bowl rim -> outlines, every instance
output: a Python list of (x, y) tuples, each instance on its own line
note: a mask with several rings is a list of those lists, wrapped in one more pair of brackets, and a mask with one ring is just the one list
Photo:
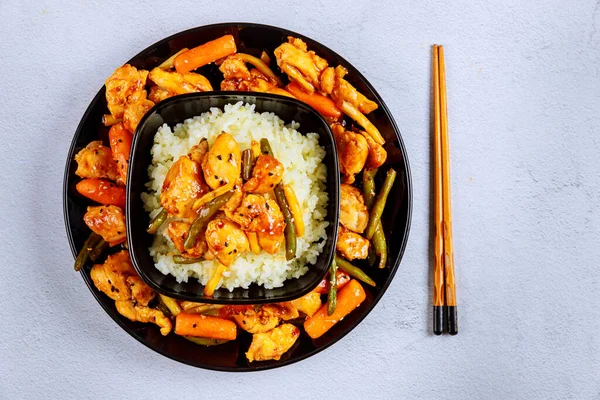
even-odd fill
[[(237, 373), (238, 372), (251, 372), (268, 370), (283, 367), (307, 359), (337, 343), (358, 326), (373, 310), (384, 295), (394, 278), (407, 247), (412, 219), (413, 205), (413, 196), (412, 177), (408, 155), (401, 133), (388, 107), (373, 86), (360, 71), (344, 58), (324, 44), (309, 37), (291, 30), (271, 25), (248, 22), (225, 22), (198, 26), (174, 33), (148, 46), (139, 52), (127, 62), (130, 62), (150, 50), (166, 43), (182, 35), (189, 34), (203, 30), (228, 27), (261, 28), (277, 30), (285, 34), (306, 39), (311, 42), (317, 43), (330, 54), (349, 66), (352, 73), (356, 75), (371, 92), (383, 112), (391, 124), (403, 157), (403, 163), (405, 168), (407, 205), (406, 222), (404, 226), (402, 239), (397, 257), (390, 266), (390, 273), (387, 279), (373, 298), (372, 302), (364, 314), (358, 317), (355, 324), (340, 332), (339, 336), (329, 342), (319, 346), (297, 357), (288, 359), (275, 364), (234, 368), (194, 363), (170, 353), (163, 347), (155, 346), (150, 343), (135, 330), (129, 328), (124, 321), (118, 318), (96, 290), (91, 279), (84, 269), (80, 270), (80, 275), (96, 300), (108, 315), (127, 333), (147, 348), (156, 352), (170, 359), (192, 367), (216, 371)], [(101, 87), (87, 107), (77, 127), (67, 154), (66, 164), (63, 179), (63, 214), (66, 232), (73, 257), (77, 257), (77, 251), (68, 216), (68, 204), (69, 190), (68, 181), (73, 154), (84, 124), (98, 99), (103, 93), (104, 87)]]
[[(132, 185), (126, 184), (126, 219), (127, 241), (130, 256), (133, 266), (142, 279), (154, 290), (159, 293), (176, 299), (190, 301), (215, 304), (229, 304), (233, 305), (246, 304), (263, 304), (289, 301), (304, 296), (318, 286), (327, 273), (327, 269), (318, 274), (314, 281), (295, 293), (268, 298), (212, 299), (200, 293), (196, 295), (181, 294), (156, 282), (148, 276), (135, 249), (134, 242), (140, 238), (138, 234), (133, 234), (133, 227), (129, 222), (131, 218), (133, 197), (132, 192)], [(129, 165), (133, 164), (139, 150), (140, 133), (145, 127), (145, 122), (155, 114), (175, 103), (184, 103), (206, 98), (253, 97), (256, 101), (263, 100), (273, 101), (282, 104), (287, 104), (298, 109), (304, 109), (323, 124), (327, 133), (328, 139), (332, 144), (331, 157), (337, 161), (337, 149), (333, 134), (326, 120), (312, 107), (296, 99), (280, 95), (267, 93), (236, 91), (212, 91), (191, 93), (175, 96), (164, 100), (154, 105), (141, 119), (134, 134), (131, 150)], [(335, 162), (332, 166), (335, 174), (333, 184), (338, 183), (334, 189), (334, 199), (328, 199), (338, 206), (332, 216), (328, 216), (324, 219), (332, 224), (332, 236), (335, 244), (338, 236), (340, 193), (339, 165)], [(336, 252), (334, 244), (324, 259), (325, 265), (330, 265)], [(131, 182), (138, 177), (134, 175), (134, 168), (128, 168), (127, 182)], [(228, 101), (228, 104), (235, 104), (241, 101), (248, 104), (248, 100)], [(283, 286), (289, 281), (295, 278), (285, 279)], [(144, 169), (147, 178), (148, 165)], [(198, 115), (192, 115), (184, 119), (192, 118)], [(283, 120), (287, 124), (293, 122)], [(182, 282), (185, 286), (188, 282)]]

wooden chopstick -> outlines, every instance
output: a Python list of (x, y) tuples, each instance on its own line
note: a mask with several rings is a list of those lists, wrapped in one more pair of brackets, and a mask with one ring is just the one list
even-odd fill
[(443, 331), (443, 313), (445, 304), (444, 281), (443, 240), (443, 213), (442, 190), (442, 170), (441, 147), (440, 83), (439, 70), (439, 57), (438, 46), (434, 44), (433, 51), (433, 80), (434, 102), (434, 222), (435, 226), (434, 253), (433, 312), (433, 334), (440, 335)]
[[(435, 113), (434, 120), (435, 140), (434, 144), (435, 162), (435, 178), (434, 182), (435, 188), (435, 211), (434, 215), (436, 227), (435, 246), (434, 303), (434, 333), (440, 334), (443, 316), (436, 315), (437, 310), (445, 306), (446, 312), (447, 330), (449, 334), (454, 335), (458, 333), (457, 316), (456, 289), (452, 234), (452, 226), (449, 147), (445, 66), (443, 46), (436, 46), (434, 48), (434, 101)], [(440, 296), (445, 296), (445, 302), (440, 302), (442, 307), (436, 306), (436, 299)], [(438, 276), (442, 263), (444, 272), (442, 278)], [(436, 286), (442, 281), (443, 291)]]
[(448, 131), (447, 101), (445, 65), (443, 46), (439, 46), (440, 103), (441, 127), (441, 150), (442, 172), (442, 192), (443, 214), (444, 259), (445, 279), (445, 289), (447, 313), (447, 329), (449, 334), (454, 335), (458, 333), (457, 318), (456, 293), (456, 287), (454, 265), (451, 201), (450, 176), (449, 136)]

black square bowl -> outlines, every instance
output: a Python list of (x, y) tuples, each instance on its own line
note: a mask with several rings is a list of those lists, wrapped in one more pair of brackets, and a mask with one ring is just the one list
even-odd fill
[[(126, 212), (128, 245), (131, 258), (135, 268), (144, 281), (156, 291), (170, 297), (184, 300), (208, 303), (253, 304), (288, 301), (302, 296), (316, 287), (325, 275), (334, 256), (339, 216), (339, 175), (336, 148), (332, 133), (326, 121), (311, 107), (294, 99), (278, 95), (234, 92), (206, 92), (178, 96), (162, 101), (149, 111), (141, 121), (136, 131), (132, 146), (128, 175)], [(236, 288), (231, 292), (226, 289), (217, 289), (212, 297), (208, 297), (203, 294), (204, 287), (196, 278), (190, 278), (187, 283), (178, 283), (172, 275), (163, 275), (155, 266), (149, 251), (154, 236), (145, 232), (150, 222), (149, 214), (144, 210), (141, 193), (146, 191), (145, 183), (149, 181), (148, 166), (152, 163), (151, 150), (157, 129), (165, 123), (172, 127), (177, 124), (208, 111), (214, 107), (222, 108), (240, 101), (254, 105), (257, 112), (271, 112), (277, 115), (286, 123), (294, 121), (300, 124), (299, 131), (304, 134), (314, 132), (319, 134), (319, 144), (324, 147), (326, 154), (323, 161), (327, 168), (327, 177), (326, 188), (328, 195), (327, 218), (329, 225), (326, 229), (327, 237), (325, 245), (315, 264), (309, 266), (308, 272), (300, 278), (286, 280), (281, 288), (268, 289), (253, 283), (248, 289)]]

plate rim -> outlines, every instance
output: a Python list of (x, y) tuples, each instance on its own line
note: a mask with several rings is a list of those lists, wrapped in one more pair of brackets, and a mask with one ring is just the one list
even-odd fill
[[(325, 350), (337, 343), (357, 327), (372, 312), (387, 290), (395, 277), (406, 250), (412, 221), (413, 199), (412, 177), (408, 155), (401, 133), (388, 107), (373, 86), (357, 68), (343, 57), (322, 43), (302, 34), (287, 29), (272, 25), (249, 22), (223, 22), (198, 26), (174, 33), (149, 45), (129, 59), (127, 63), (137, 58), (149, 50), (185, 34), (190, 34), (203, 29), (228, 27), (263, 28), (278, 30), (285, 34), (306, 39), (311, 42), (317, 43), (331, 54), (348, 65), (352, 66), (359, 79), (371, 90), (381, 109), (390, 121), (400, 149), (406, 175), (407, 212), (402, 241), (399, 246), (398, 256), (391, 267), (389, 277), (375, 296), (371, 305), (364, 315), (360, 316), (355, 324), (342, 332), (339, 336), (330, 342), (315, 348), (297, 357), (288, 359), (275, 364), (264, 365), (258, 364), (254, 366), (234, 368), (209, 365), (197, 365), (173, 355), (169, 354), (162, 348), (152, 346), (134, 330), (130, 329), (120, 319), (116, 317), (95, 291), (90, 277), (81, 269), (80, 274), (93, 296), (107, 314), (128, 334), (148, 349), (179, 363), (193, 367), (207, 370), (236, 373), (241, 372), (253, 372), (274, 369), (297, 363)], [(68, 200), (69, 192), (68, 179), (75, 147), (84, 125), (97, 100), (105, 90), (103, 85), (92, 99), (82, 116), (73, 136), (67, 155), (66, 164), (63, 176), (63, 218), (68, 240), (74, 260), (77, 256), (77, 252), (68, 215)]]

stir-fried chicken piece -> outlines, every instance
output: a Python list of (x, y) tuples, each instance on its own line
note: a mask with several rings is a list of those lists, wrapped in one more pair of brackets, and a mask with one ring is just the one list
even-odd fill
[(297, 311), (301, 312), (310, 318), (322, 305), (321, 299), (321, 295), (316, 292), (311, 292), (306, 295), (299, 298), (291, 301), (291, 303), (297, 310)]
[(102, 145), (102, 141), (94, 141), (89, 143), (86, 147), (81, 150), (76, 154), (75, 159), (78, 165), (75, 174), (82, 178), (87, 178), (108, 179), (120, 182), (120, 176), (110, 148)]
[(285, 224), (283, 215), (277, 202), (272, 199), (267, 199), (265, 205), (266, 211), (260, 219), (257, 233), (258, 237), (258, 241), (263, 250), (270, 254), (274, 254), (278, 252), (284, 238), (284, 234)]
[(161, 311), (146, 307), (133, 305), (135, 304), (130, 301), (116, 301), (115, 305), (118, 312), (125, 317), (135, 322), (149, 323), (153, 323), (159, 326), (161, 334), (165, 337), (172, 329), (172, 324), (169, 318), (164, 315)]
[(238, 59), (237, 61), (226, 64), (227, 69), (225, 69), (226, 77), (221, 83), (221, 90), (230, 91), (247, 91), (267, 93), (276, 94), (291, 97), (295, 97), (282, 88), (281, 88), (273, 81), (256, 69), (248, 70), (244, 64), (242, 69), (240, 65), (241, 60)]
[(344, 113), (354, 120), (365, 129), (370, 136), (379, 144), (383, 144), (384, 140), (377, 128), (366, 118), (364, 114), (368, 114), (378, 108), (376, 103), (368, 99), (343, 78), (347, 73), (346, 69), (340, 65), (335, 68), (333, 79), (333, 85), (331, 85), (331, 70), (329, 69), (322, 75), (323, 83), (322, 87), (324, 92), (330, 94), (332, 98)]
[(210, 250), (220, 262), (226, 266), (230, 265), (238, 255), (249, 250), (249, 243), (246, 234), (234, 223), (226, 219), (217, 218), (209, 222), (205, 234), (207, 243)]
[(171, 215), (183, 218), (190, 217), (193, 213), (192, 206), (194, 202), (209, 190), (204, 180), (200, 166), (187, 156), (181, 156), (170, 168), (164, 180), (160, 197), (162, 207)]
[(112, 115), (117, 119), (121, 119), (128, 104), (135, 103), (147, 97), (145, 88), (148, 71), (144, 70), (138, 70), (129, 64), (125, 64), (124, 66), (117, 68), (109, 78), (105, 81), (107, 106)]
[(263, 194), (273, 190), (274, 187), (281, 182), (284, 171), (284, 166), (279, 160), (267, 154), (261, 154), (257, 159), (253, 169), (252, 176), (244, 185), (244, 190), (251, 193), (258, 193)]
[(176, 94), (169, 91), (159, 86), (152, 86), (149, 91), (148, 98), (151, 102), (158, 103), (168, 98), (175, 96)]
[(312, 51), (307, 51), (307, 44), (298, 38), (288, 37), (288, 43), (284, 43), (274, 50), (278, 65), (282, 71), (286, 73), (290, 79), (298, 82), (307, 93), (312, 93), (316, 90), (320, 90), (321, 86), (320, 81), (322, 72), (326, 69), (328, 65), (326, 60), (318, 56)]
[(295, 306), (290, 302), (283, 302), (279, 303), (268, 304), (261, 307), (270, 309), (272, 313), (280, 318), (285, 321), (294, 319), (299, 317), (299, 313)]
[(199, 144), (195, 145), (190, 149), (188, 153), (188, 157), (193, 161), (199, 165), (201, 165), (202, 161), (207, 153), (209, 148), (207, 139), (202, 139)]
[(387, 157), (387, 153), (385, 149), (381, 145), (376, 142), (365, 132), (359, 131), (358, 133), (363, 136), (366, 140), (368, 144), (368, 155), (366, 164), (365, 164), (367, 168), (378, 168), (385, 163)]
[(278, 325), (280, 320), (277, 310), (262, 305), (258, 310), (250, 309), (238, 314), (232, 316), (234, 320), (235, 320), (239, 327), (250, 333), (260, 333), (270, 331)]
[(208, 91), (212, 91), (213, 89), (207, 78), (200, 74), (190, 72), (181, 74), (176, 72), (169, 72), (159, 68), (154, 68), (148, 76), (150, 80), (160, 87), (168, 91), (177, 95), (181, 94)]
[(87, 211), (83, 218), (87, 226), (94, 232), (99, 235), (112, 246), (124, 242), (126, 239), (126, 229), (125, 216), (121, 208), (113, 205), (109, 205), (107, 206), (92, 206), (87, 208)]
[(238, 144), (231, 134), (223, 132), (218, 136), (202, 162), (202, 168), (206, 182), (213, 190), (228, 183), (237, 181), (241, 172), (241, 151)]
[(291, 324), (286, 323), (268, 332), (255, 334), (254, 333), (252, 342), (246, 354), (247, 359), (251, 362), (256, 361), (277, 360), (294, 345), (300, 334), (299, 328)]
[(143, 116), (155, 105), (155, 103), (145, 98), (143, 98), (138, 101), (133, 103), (128, 104), (124, 112), (123, 121), (124, 127), (133, 133), (136, 129)]
[(208, 249), (206, 241), (203, 234), (198, 235), (192, 248), (188, 249), (185, 248), (184, 243), (188, 233), (191, 224), (181, 221), (171, 221), (168, 226), (167, 231), (170, 238), (176, 248), (182, 256), (192, 258), (198, 258), (203, 256)]
[(245, 62), (238, 56), (235, 54), (226, 58), (220, 66), (219, 69), (223, 74), (225, 80), (248, 80), (252, 78)]
[(338, 152), (338, 159), (340, 171), (344, 176), (344, 182), (349, 184), (354, 183), (355, 178), (355, 174), (357, 174), (363, 169), (369, 153), (369, 148), (367, 140), (359, 134), (350, 131), (346, 131), (342, 125), (338, 124), (333, 126), (333, 132)]
[(240, 176), (235, 184), (233, 189), (234, 191), (232, 196), (226, 203), (222, 208), (222, 209), (228, 218), (232, 219), (234, 211), (239, 208), (243, 200), (245, 194), (243, 189), (242, 180)]
[(125, 249), (115, 254), (108, 256), (104, 264), (97, 264), (93, 266), (90, 272), (90, 276), (97, 289), (103, 292), (109, 297), (114, 300), (127, 300), (131, 299), (132, 293), (127, 278), (133, 276), (137, 276), (130, 259), (129, 254)]
[(351, 231), (340, 225), (338, 232), (338, 237), (336, 245), (336, 250), (340, 252), (346, 259), (351, 261), (354, 259), (363, 259), (367, 258), (369, 246), (369, 241), (357, 233)]
[(172, 328), (170, 320), (161, 312), (147, 307), (150, 301), (154, 298), (156, 294), (149, 286), (145, 284), (137, 274), (132, 265), (127, 251), (123, 250), (113, 255), (109, 255), (104, 264), (97, 264), (92, 267), (90, 274), (96, 288), (104, 293), (115, 301), (115, 306), (120, 314), (133, 321), (156, 323), (161, 329), (161, 333), (164, 335), (168, 334)]
[(360, 190), (348, 184), (340, 184), (340, 222), (345, 228), (358, 233), (362, 233), (368, 224), (369, 217), (369, 213)]
[(229, 217), (231, 219), (240, 225), (241, 229), (247, 231), (258, 232), (259, 230), (264, 228), (261, 223), (261, 217), (266, 214), (266, 201), (263, 196), (255, 194), (247, 194), (243, 199), (239, 206)]

